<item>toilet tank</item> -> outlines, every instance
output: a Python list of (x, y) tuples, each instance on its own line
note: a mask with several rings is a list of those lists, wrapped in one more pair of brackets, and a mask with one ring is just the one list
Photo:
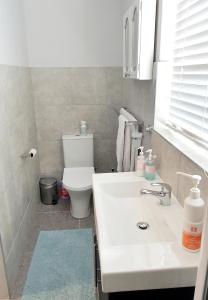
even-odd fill
[(73, 167), (93, 167), (94, 165), (94, 161), (93, 140), (93, 134), (89, 134), (85, 136), (77, 135), (63, 135), (62, 138), (63, 145), (64, 161), (64, 165), (66, 168)]

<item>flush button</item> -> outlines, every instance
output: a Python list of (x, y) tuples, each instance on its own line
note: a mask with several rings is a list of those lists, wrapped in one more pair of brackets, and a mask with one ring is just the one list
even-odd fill
[(137, 226), (140, 230), (145, 230), (149, 228), (149, 224), (146, 222), (139, 222), (138, 221)]

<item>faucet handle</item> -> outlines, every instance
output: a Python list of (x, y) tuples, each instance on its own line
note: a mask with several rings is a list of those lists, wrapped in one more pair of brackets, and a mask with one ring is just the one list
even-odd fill
[(169, 195), (170, 198), (171, 196), (172, 189), (171, 186), (169, 184), (161, 182), (162, 183), (159, 182), (157, 183), (151, 183), (152, 186), (161, 186), (162, 187), (162, 191), (165, 192), (166, 191)]
[(152, 186), (161, 186), (162, 190), (161, 188), (161, 194), (163, 194), (161, 198), (160, 199), (160, 204), (164, 206), (170, 205), (171, 201), (171, 195), (172, 189), (170, 185), (166, 183), (151, 183)]

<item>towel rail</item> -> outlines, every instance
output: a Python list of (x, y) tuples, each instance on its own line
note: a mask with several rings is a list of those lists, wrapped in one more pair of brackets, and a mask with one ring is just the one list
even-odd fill
[(125, 122), (129, 125), (138, 125), (138, 121), (127, 121)]
[[(127, 124), (131, 126), (133, 125), (137, 126), (138, 129), (141, 133), (143, 130), (143, 124), (144, 124), (142, 120), (137, 121), (139, 120), (133, 121), (134, 120), (130, 121), (126, 121)], [(114, 107), (114, 110), (119, 117), (120, 113), (120, 109), (122, 108), (124, 109), (131, 114), (133, 113), (129, 112), (128, 108), (126, 107), (122, 107), (119, 109), (119, 113)]]

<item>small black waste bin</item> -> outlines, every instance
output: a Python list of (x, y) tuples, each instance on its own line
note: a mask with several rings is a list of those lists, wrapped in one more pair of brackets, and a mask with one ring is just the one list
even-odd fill
[(57, 204), (58, 199), (57, 182), (56, 178), (50, 177), (43, 177), (45, 178), (41, 178), (39, 182), (41, 199), (42, 202), (47, 205), (53, 205)]

